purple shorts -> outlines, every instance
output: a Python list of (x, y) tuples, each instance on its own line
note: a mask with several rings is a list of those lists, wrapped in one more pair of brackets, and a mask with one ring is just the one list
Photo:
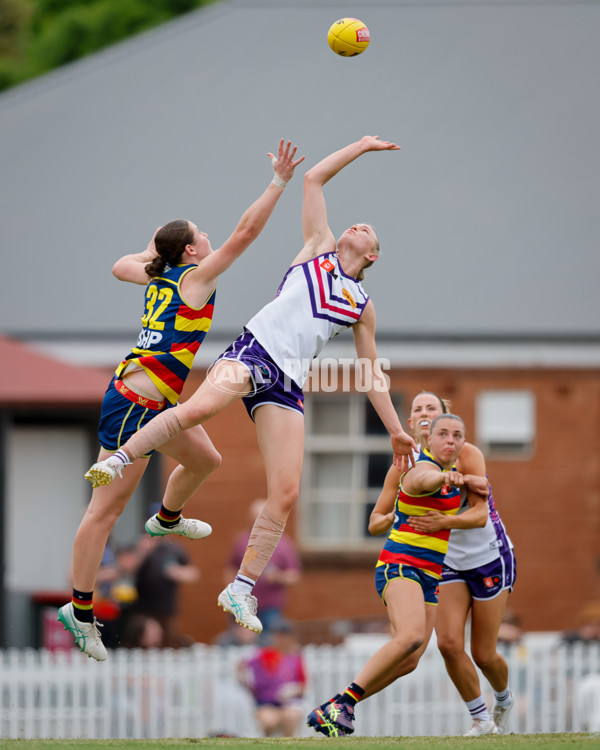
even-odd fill
[(495, 598), (505, 589), (512, 591), (516, 577), (516, 561), (513, 549), (507, 549), (501, 553), (499, 558), (487, 564), (474, 569), (457, 571), (446, 566), (443, 567), (441, 585), (458, 581), (466, 584), (470, 590), (472, 598), (478, 600), (485, 600)]
[(244, 329), (243, 333), (217, 358), (217, 362), (223, 359), (237, 360), (246, 366), (250, 374), (254, 390), (247, 396), (243, 397), (243, 402), (250, 417), (254, 420), (253, 413), (258, 407), (268, 404), (272, 404), (304, 414), (304, 395), (299, 385), (288, 377), (271, 358), (267, 351), (263, 348), (250, 331)]

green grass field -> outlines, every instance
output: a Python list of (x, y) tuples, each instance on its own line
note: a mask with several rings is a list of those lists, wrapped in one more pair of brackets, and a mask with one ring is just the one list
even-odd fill
[(531, 748), (537, 750), (587, 750), (600, 747), (600, 734), (559, 734), (509, 735), (498, 737), (467, 738), (459, 737), (416, 737), (412, 738), (396, 737), (359, 737), (339, 739), (329, 739), (322, 737), (297, 739), (277, 738), (267, 739), (245, 738), (162, 739), (152, 740), (0, 740), (0, 749), (13, 750), (52, 750), (62, 748), (69, 750), (155, 750), (162, 748), (197, 748), (201, 750), (234, 750), (257, 746), (284, 746), (286, 750), (307, 750), (315, 747), (317, 743), (326, 743), (331, 750), (340, 750), (343, 746), (347, 750), (441, 750), (463, 749), (469, 745), (486, 750), (490, 748)]

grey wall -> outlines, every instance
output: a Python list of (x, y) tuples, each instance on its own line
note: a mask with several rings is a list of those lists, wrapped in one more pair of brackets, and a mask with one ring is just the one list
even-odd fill
[[(121, 254), (141, 250), (157, 225), (180, 216), (196, 221), (217, 248), (231, 232), (242, 211), (264, 189), (272, 172), (266, 155), (281, 137), (292, 138), (307, 156), (307, 166), (366, 132), (399, 142), (401, 153), (368, 154), (350, 166), (326, 188), (330, 224), (337, 236), (353, 221), (371, 221), (379, 231), (383, 256), (367, 277), (382, 332), (599, 333), (600, 327), (596, 290), (600, 269), (599, 154), (597, 138), (600, 111), (597, 78), (600, 67), (600, 3), (477, 1), (467, 2), (323, 2), (232, 0), (196, 13), (0, 96), (0, 241), (5, 273), (0, 309), (1, 331), (16, 334), (136, 332), (141, 311), (142, 289), (119, 283), (109, 274), (113, 260)], [(272, 296), (290, 260), (301, 247), (302, 166), (260, 239), (220, 282), (214, 330), (233, 333)], [(363, 55), (353, 59), (337, 58), (325, 43), (328, 26), (341, 15), (356, 15), (369, 25), (373, 43)]]

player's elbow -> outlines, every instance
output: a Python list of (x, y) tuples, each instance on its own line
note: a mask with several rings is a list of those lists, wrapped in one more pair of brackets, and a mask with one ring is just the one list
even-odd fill
[(124, 272), (123, 265), (120, 261), (116, 261), (112, 268), (112, 275), (119, 280), (126, 281), (127, 279)]
[(383, 533), (388, 531), (391, 525), (391, 522), (388, 522), (386, 518), (379, 515), (380, 516), (371, 517), (369, 521), (368, 528), (369, 533), (373, 536), (378, 536)]
[(320, 175), (318, 170), (314, 167), (306, 172), (304, 176), (304, 185), (305, 189), (311, 186), (322, 186), (323, 182), (322, 176)]
[(246, 247), (257, 238), (261, 231), (263, 224), (254, 220), (249, 220), (239, 227), (237, 232), (239, 244), (240, 247)]

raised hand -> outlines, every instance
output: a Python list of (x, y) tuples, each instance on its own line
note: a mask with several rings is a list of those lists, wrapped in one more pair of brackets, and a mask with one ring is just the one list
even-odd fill
[(361, 144), (367, 148), (365, 149), (370, 151), (381, 150), (399, 150), (402, 148), (394, 143), (387, 141), (383, 141), (379, 139), (379, 136), (364, 136), (361, 139)]
[(294, 158), (297, 151), (297, 146), (292, 146), (291, 140), (286, 142), (281, 138), (279, 145), (277, 158), (272, 152), (267, 154), (271, 160), (273, 165), (275, 174), (282, 180), (287, 183), (292, 178), (295, 168), (305, 159), (305, 155), (294, 161)]

